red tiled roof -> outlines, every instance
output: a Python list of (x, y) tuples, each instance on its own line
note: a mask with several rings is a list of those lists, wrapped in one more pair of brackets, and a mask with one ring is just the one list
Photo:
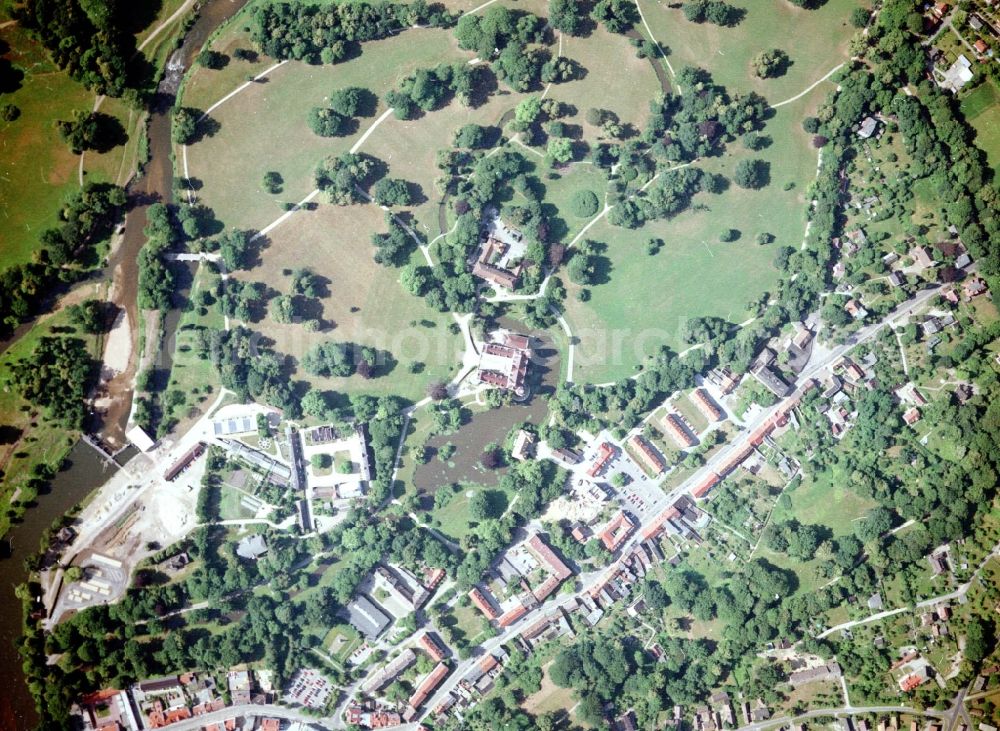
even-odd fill
[(600, 445), (598, 454), (596, 460), (587, 473), (591, 478), (596, 477), (614, 455), (615, 451), (611, 444), (605, 442)]
[(498, 614), (492, 603), (486, 597), (478, 588), (475, 587), (467, 593), (473, 603), (486, 615), (488, 619), (492, 620), (496, 618)]
[(692, 400), (705, 417), (711, 420), (717, 421), (722, 419), (723, 415), (721, 411), (704, 389), (698, 388), (691, 393)]
[(672, 413), (668, 413), (662, 420), (664, 428), (674, 441), (682, 448), (690, 447), (694, 445), (695, 441), (683, 424), (678, 416)]
[(653, 537), (659, 533), (665, 523), (680, 516), (679, 510), (671, 506), (660, 513), (648, 527), (643, 532), (643, 539), (647, 540)]
[(498, 623), (500, 627), (508, 627), (527, 613), (527, 609), (522, 604), (518, 603), (515, 607), (508, 611), (498, 619)]
[(546, 580), (535, 589), (532, 593), (536, 601), (543, 602), (559, 585), (561, 581), (556, 575), (550, 575)]
[(614, 552), (627, 538), (636, 527), (634, 519), (623, 511), (619, 511), (605, 527), (599, 535), (606, 548), (610, 551)]
[(408, 705), (415, 709), (419, 709), (434, 690), (449, 672), (449, 668), (441, 662), (434, 669), (420, 685), (409, 700)]
[(661, 455), (656, 451), (652, 447), (641, 435), (637, 434), (630, 438), (630, 443), (637, 452), (639, 457), (645, 462), (645, 466), (651, 470), (654, 474), (658, 474), (664, 470), (665, 463)]
[(427, 652), (434, 661), (441, 662), (445, 657), (445, 651), (441, 646), (429, 632), (426, 632), (421, 636), (419, 641), (421, 645)]
[(491, 654), (487, 654), (480, 662), (479, 667), (484, 674), (489, 672), (498, 665), (498, 661), (495, 656)]
[(566, 565), (541, 538), (538, 534), (534, 534), (528, 542), (529, 547), (536, 553), (541, 561), (562, 581), (572, 575), (572, 571)]
[(719, 475), (710, 472), (701, 483), (692, 490), (692, 495), (696, 498), (700, 498), (707, 494), (707, 493), (721, 481)]

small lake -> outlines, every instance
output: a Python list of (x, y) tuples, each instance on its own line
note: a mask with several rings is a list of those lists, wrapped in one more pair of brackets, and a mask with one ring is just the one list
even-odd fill
[[(524, 326), (504, 318), (500, 324), (509, 330), (532, 335), (534, 352), (529, 375), (532, 391), (530, 399), (524, 403), (513, 403), (507, 407), (474, 412), (469, 420), (454, 434), (432, 436), (427, 443), (431, 451), (431, 459), (425, 464), (417, 466), (414, 477), (415, 487), (423, 494), (432, 495), (440, 485), (452, 483), (476, 483), (488, 486), (494, 486), (503, 470), (487, 470), (479, 463), (485, 447), (493, 442), (502, 443), (509, 431), (517, 424), (524, 422), (540, 424), (548, 412), (548, 401), (554, 394), (559, 382), (561, 370), (561, 357), (555, 342), (547, 332), (528, 332)], [(458, 448), (447, 462), (437, 456), (437, 450), (449, 443), (453, 444)]]

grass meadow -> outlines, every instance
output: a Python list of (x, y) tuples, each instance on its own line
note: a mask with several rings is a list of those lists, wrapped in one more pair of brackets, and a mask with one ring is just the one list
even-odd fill
[[(54, 122), (71, 119), (73, 111), (93, 109), (95, 95), (53, 64), (44, 48), (16, 25), (0, 28), (0, 39), (10, 47), (4, 57), (25, 74), (18, 89), (3, 95), (3, 102), (16, 105), (22, 113), (14, 122), (0, 122), (0, 210), (5, 233), (0, 242), (0, 267), (29, 261), (38, 246), (38, 234), (55, 223), (60, 204), (79, 186), (80, 157), (73, 154), (59, 136)], [(99, 110), (116, 118), (127, 132), (128, 142), (103, 153), (88, 151), (84, 157), (84, 179), (124, 184), (138, 166), (140, 131), (146, 115), (130, 108), (119, 99), (105, 98)], [(142, 51), (147, 60), (159, 68), (165, 63), (183, 23), (183, 16), (160, 31)], [(135, 38), (141, 43), (183, 4), (183, 0), (164, 0), (156, 19)]]
[(961, 109), (967, 121), (976, 132), (975, 144), (986, 153), (990, 166), (996, 171), (1000, 170), (1000, 92), (994, 82), (987, 80), (962, 100)]
[[(377, 55), (372, 47), (355, 59), (333, 66), (311, 66), (291, 61), (219, 107), (211, 116), (219, 127), (217, 132), (187, 148), (188, 172), (202, 184), (199, 195), (225, 225), (260, 229), (282, 214), (281, 203), (299, 201), (315, 189), (313, 176), (317, 163), (328, 156), (346, 152), (385, 109), (380, 100), (374, 116), (361, 118), (354, 134), (330, 138), (318, 137), (309, 128), (306, 118), (311, 107), (323, 106), (334, 89), (362, 85), (380, 98), (414, 69), (461, 58), (449, 31), (432, 29), (410, 31), (378, 43)], [(284, 178), (284, 191), (277, 195), (268, 194), (262, 187), (263, 174), (269, 171), (276, 171)], [(363, 150), (380, 156), (370, 143)], [(189, 84), (193, 88), (200, 72)], [(440, 141), (450, 143), (450, 135)], [(432, 158), (437, 147), (427, 153)], [(408, 156), (418, 151), (407, 149)]]
[[(399, 270), (374, 263), (370, 232), (385, 230), (384, 213), (373, 205), (337, 206), (322, 204), (314, 211), (301, 211), (271, 233), (269, 245), (260, 252), (260, 265), (237, 275), (238, 279), (264, 282), (269, 289), (285, 295), (290, 292), (290, 271), (307, 265), (327, 280), (327, 296), (318, 300), (322, 311), (315, 313), (330, 325), (323, 332), (309, 333), (302, 324), (277, 324), (268, 314), (250, 326), (274, 343), (274, 349), (298, 359), (315, 343), (328, 340), (356, 343), (388, 350), (396, 361), (387, 374), (367, 380), (357, 375), (347, 378), (311, 377), (298, 367), (294, 377), (308, 380), (313, 387), (341, 392), (393, 393), (415, 400), (422, 398), (430, 381), (451, 379), (462, 353), (461, 337), (447, 330), (452, 318), (428, 307), (423, 300), (409, 295), (398, 282)], [(410, 370), (414, 361), (423, 364), (418, 373)], [(423, 261), (418, 251), (412, 261)]]
[[(706, 204), (708, 210), (688, 210), (670, 220), (651, 222), (636, 230), (614, 227), (604, 219), (591, 228), (585, 237), (606, 245), (602, 283), (589, 287), (590, 301), (579, 301), (580, 286), (569, 284), (565, 315), (579, 341), (576, 351), (575, 381), (601, 383), (632, 375), (645, 356), (664, 344), (678, 350), (686, 346), (678, 338), (685, 319), (698, 316), (719, 316), (738, 323), (748, 316), (746, 304), (775, 285), (778, 274), (773, 263), (778, 246), (800, 246), (805, 230), (806, 188), (815, 176), (817, 156), (799, 122), (826, 96), (826, 85), (822, 85), (801, 100), (778, 109), (763, 131), (774, 139), (770, 148), (751, 154), (735, 141), (723, 156), (700, 161), (697, 165), (730, 178), (737, 162), (750, 154), (770, 162), (771, 184), (760, 190), (746, 190), (733, 185), (719, 197), (700, 193), (694, 202)], [(650, 237), (661, 237), (666, 245), (654, 256), (647, 255), (644, 244)], [(718, 236), (729, 227), (742, 232), (738, 241), (722, 243)], [(755, 243), (756, 236), (764, 231), (775, 235), (775, 243), (762, 246)]]
[[(849, 21), (850, 12), (859, 4), (854, 0), (830, 0), (814, 10), (801, 9), (784, 0), (734, 0), (730, 3), (747, 11), (743, 21), (729, 29), (708, 23), (696, 24), (686, 20), (679, 4), (664, 0), (637, 0), (654, 38), (662, 45), (674, 70), (678, 71), (685, 66), (696, 66), (710, 70), (715, 81), (734, 91), (756, 91), (773, 103), (795, 96), (827, 73), (838, 64), (847, 60), (847, 42), (856, 31)], [(774, 48), (784, 50), (792, 61), (785, 74), (774, 79), (760, 79), (752, 72), (751, 61), (759, 52)]]
[(0, 39), (11, 47), (5, 57), (25, 72), (19, 89), (3, 96), (3, 102), (16, 105), (22, 113), (14, 122), (0, 122), (0, 214), (4, 230), (0, 245), (0, 265), (7, 266), (28, 261), (39, 246), (38, 237), (42, 230), (54, 225), (61, 202), (78, 187), (78, 159), (61, 139), (55, 125), (57, 119), (70, 119), (73, 111), (88, 108), (93, 104), (93, 95), (53, 65), (44, 49), (16, 25), (0, 29)]

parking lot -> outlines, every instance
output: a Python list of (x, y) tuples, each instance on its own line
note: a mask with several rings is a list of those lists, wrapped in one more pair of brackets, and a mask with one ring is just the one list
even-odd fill
[[(613, 439), (609, 432), (603, 431), (588, 446), (584, 451), (584, 460), (575, 468), (583, 476), (598, 457), (602, 443), (608, 443), (614, 447), (614, 454), (606, 463), (603, 469), (593, 479), (598, 482), (606, 484), (623, 509), (635, 515), (642, 521), (653, 514), (655, 504), (664, 494), (659, 485), (663, 475), (650, 479), (645, 472), (626, 452), (621, 443)], [(627, 479), (626, 485), (619, 487), (612, 482), (616, 474), (624, 474)]]

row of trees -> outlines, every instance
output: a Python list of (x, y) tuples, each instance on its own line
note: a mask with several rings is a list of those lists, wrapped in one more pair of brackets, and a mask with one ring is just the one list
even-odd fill
[(251, 39), (260, 51), (274, 58), (303, 60), (308, 63), (335, 63), (346, 59), (358, 52), (358, 45), (362, 42), (382, 39), (416, 25), (427, 26), (447, 26), (453, 24), (453, 17), (438, 4), (430, 5), (424, 0), (416, 0), (411, 3), (370, 2), (364, 1), (327, 5), (282, 2), (265, 4), (256, 9), (250, 21)]

